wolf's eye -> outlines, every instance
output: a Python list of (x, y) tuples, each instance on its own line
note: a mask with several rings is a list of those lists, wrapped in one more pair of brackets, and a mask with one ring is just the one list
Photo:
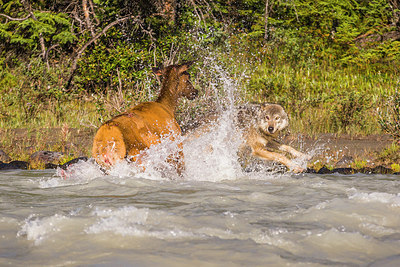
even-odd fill
[(266, 119), (269, 120), (270, 119), (269, 116), (266, 116)]
[(276, 117), (275, 120), (278, 121), (280, 120), (280, 117)]

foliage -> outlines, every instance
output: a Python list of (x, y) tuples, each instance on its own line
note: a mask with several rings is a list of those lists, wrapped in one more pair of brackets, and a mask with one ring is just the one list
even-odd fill
[(349, 91), (335, 96), (336, 101), (331, 101), (332, 108), (331, 110), (333, 114), (332, 118), (335, 130), (343, 129), (345, 133), (350, 126), (354, 126), (357, 125), (362, 127), (364, 125), (363, 120), (367, 120), (369, 116), (364, 116), (368, 112), (366, 112), (371, 106), (370, 98), (364, 94), (357, 91)]
[(396, 172), (400, 172), (400, 165), (395, 163), (392, 163), (394, 164), (390, 164), (392, 165), (390, 166), (393, 171)]
[[(188, 1), (176, 0), (175, 12), (171, 15), (165, 10), (164, 1), (90, 0), (85, 12), (82, 1), (51, 0), (31, 1), (11, 0), (0, 2), (0, 126), (13, 128), (31, 124), (46, 125), (60, 125), (66, 122), (79, 126), (82, 122), (94, 126), (111, 116), (138, 102), (154, 99), (159, 83), (151, 72), (150, 67), (196, 59), (197, 63), (191, 72), (196, 85), (208, 96), (189, 104), (185, 103), (180, 107), (190, 114), (206, 113), (216, 107), (210, 104), (210, 84), (217, 79), (208, 66), (211, 57), (227, 70), (233, 79), (243, 81), (240, 85), (245, 101), (278, 102), (285, 106), (291, 116), (292, 129), (308, 133), (332, 132), (345, 133), (379, 133), (377, 107), (385, 107), (385, 96), (393, 94), (399, 80), (400, 51), (398, 11), (386, 0), (333, 0), (313, 1), (309, 0), (269, 1), (269, 10), (265, 10), (265, 0), (238, 0)], [(399, 132), (397, 126), (387, 119), (395, 119), (394, 112), (380, 119), (383, 131)], [(103, 32), (107, 25), (127, 16), (131, 18)], [(67, 86), (69, 77), (73, 77), (71, 89)], [(71, 116), (72, 112), (81, 112), (81, 116)], [(76, 69), (71, 68), (75, 59), (78, 65)]]
[(367, 167), (368, 163), (367, 165), (367, 161), (363, 160), (355, 160), (351, 165), (351, 167), (358, 170), (363, 168)]
[(43, 38), (45, 43), (49, 46), (56, 44), (63, 46), (73, 43), (76, 39), (76, 36), (70, 30), (72, 26), (71, 21), (67, 14), (44, 11), (37, 10), (31, 13), (23, 7), (19, 0), (15, 0), (4, 4), (2, 9), (12, 16), (16, 15), (20, 17), (26, 17), (22, 20), (5, 20), (4, 23), (0, 23), (0, 38), (5, 45), (7, 50), (13, 50), (22, 53), (39, 52), (41, 49), (39, 39)]
[(383, 131), (390, 134), (397, 142), (400, 142), (400, 92), (396, 91), (393, 95), (388, 98), (386, 102), (379, 111), (379, 116), (378, 121)]
[(394, 142), (389, 146), (384, 149), (383, 150), (379, 155), (378, 158), (383, 161), (386, 162), (396, 163), (400, 163), (400, 145)]

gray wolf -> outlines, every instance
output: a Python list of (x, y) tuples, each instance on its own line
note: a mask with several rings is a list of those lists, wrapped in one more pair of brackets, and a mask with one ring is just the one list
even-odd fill
[(290, 146), (282, 144), (277, 140), (279, 133), (289, 126), (289, 122), (287, 114), (281, 105), (264, 103), (265, 104), (249, 104), (238, 108), (237, 124), (240, 129), (242, 129), (243, 135), (245, 141), (244, 145), (240, 147), (241, 153), (241, 157), (246, 157), (247, 153), (242, 151), (249, 151), (250, 147), (251, 154), (257, 158), (268, 161), (273, 161), (278, 162), (284, 165), (290, 170), (296, 173), (304, 172), (306, 170), (295, 163), (282, 153), (288, 153), (295, 157), (300, 157), (306, 159), (310, 159), (308, 156)]

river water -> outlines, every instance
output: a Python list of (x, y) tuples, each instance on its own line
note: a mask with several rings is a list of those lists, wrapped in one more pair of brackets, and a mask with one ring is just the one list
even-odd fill
[(81, 162), (72, 166), (65, 172), (61, 170), (20, 170), (0, 172), (0, 265), (27, 266), (249, 266), (400, 266), (400, 178), (393, 175), (351, 175), (283, 174), (265, 171), (243, 172), (238, 163), (235, 151), (239, 142), (232, 131), (223, 131), (230, 124), (222, 118), (216, 130), (184, 144), (186, 175), (178, 178), (165, 167), (159, 165), (172, 144), (154, 147), (145, 172), (140, 172), (125, 162), (118, 166), (108, 175), (103, 175), (93, 163)]

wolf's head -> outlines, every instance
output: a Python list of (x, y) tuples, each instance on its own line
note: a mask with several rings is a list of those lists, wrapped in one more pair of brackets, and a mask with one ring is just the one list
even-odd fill
[(276, 134), (287, 127), (289, 125), (288, 118), (287, 114), (281, 105), (275, 104), (263, 104), (260, 109), (258, 118), (259, 122), (258, 126), (260, 130), (267, 134), (273, 135)]

